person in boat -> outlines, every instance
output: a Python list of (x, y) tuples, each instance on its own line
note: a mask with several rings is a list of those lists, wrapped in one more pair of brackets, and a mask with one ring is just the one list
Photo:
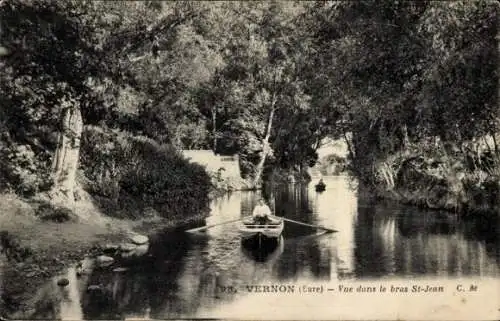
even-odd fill
[(260, 224), (264, 224), (270, 220), (271, 211), (269, 207), (265, 202), (264, 199), (260, 198), (257, 205), (254, 209), (252, 215), (254, 221), (259, 223)]

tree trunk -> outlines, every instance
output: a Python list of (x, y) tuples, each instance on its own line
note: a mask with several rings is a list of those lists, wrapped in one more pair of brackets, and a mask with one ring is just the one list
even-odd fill
[(410, 141), (409, 139), (407, 125), (405, 124), (403, 124), (401, 128), (402, 132), (402, 141), (403, 149), (406, 149), (410, 145)]
[(217, 108), (213, 107), (212, 112), (212, 117), (213, 135), (213, 151), (216, 155), (217, 143), (217, 139), (216, 122), (216, 109)]
[(351, 143), (348, 138), (346, 133), (344, 129), (343, 130), (343, 137), (347, 146), (348, 152), (350, 157), (353, 162), (355, 158), (355, 154), (352, 146)]
[(489, 143), (488, 144), (487, 136), (484, 136), (483, 139), (484, 142), (487, 147), (489, 152), (492, 153), (493, 153), (493, 151)]
[(54, 184), (52, 190), (51, 195), (57, 197), (59, 201), (68, 202), (74, 202), (74, 191), (76, 183), (76, 173), (79, 159), (80, 143), (83, 128), (83, 124), (81, 112), (79, 106), (72, 106), (64, 109), (62, 119), (62, 131), (59, 136), (58, 144), (52, 166), (53, 182)]
[(262, 145), (263, 149), (262, 150), (260, 159), (257, 165), (254, 177), (253, 187), (256, 188), (259, 186), (266, 159), (270, 149), (269, 142), (275, 110), (274, 105), (274, 101), (273, 101), (271, 110), (269, 115), (266, 133), (262, 141)]
[(491, 131), (490, 134), (492, 136), (492, 140), (494, 145), (494, 150), (496, 155), (499, 155), (499, 149), (498, 144), (495, 133), (494, 131)]

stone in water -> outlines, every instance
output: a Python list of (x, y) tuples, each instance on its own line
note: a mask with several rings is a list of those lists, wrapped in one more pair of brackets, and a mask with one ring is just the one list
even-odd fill
[(128, 269), (123, 267), (119, 267), (114, 269), (113, 268), (113, 272), (124, 272), (128, 270)]
[(62, 286), (63, 287), (68, 285), (69, 284), (69, 280), (67, 278), (63, 278), (61, 280), (60, 278), (57, 282), (57, 285), (60, 286)]
[(149, 238), (147, 236), (136, 234), (138, 235), (133, 235), (130, 239), (134, 244), (141, 245), (145, 244), (149, 242)]
[(124, 252), (129, 252), (135, 250), (137, 247), (137, 245), (130, 243), (125, 243), (120, 245), (120, 250)]
[(96, 257), (96, 261), (99, 265), (104, 266), (106, 266), (112, 264), (114, 261), (115, 260), (111, 257), (103, 255)]

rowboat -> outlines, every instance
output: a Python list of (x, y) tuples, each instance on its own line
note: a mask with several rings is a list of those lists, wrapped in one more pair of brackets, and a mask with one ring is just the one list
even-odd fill
[(261, 224), (262, 223), (257, 222), (252, 218), (246, 218), (241, 221), (238, 228), (241, 235), (242, 241), (248, 241), (257, 240), (260, 244), (265, 241), (278, 241), (284, 229), (284, 220), (280, 218), (272, 216), (272, 218), (268, 218), (265, 223)]
[(326, 184), (322, 183), (319, 183), (315, 185), (315, 188), (316, 192), (321, 192), (325, 191), (326, 187)]

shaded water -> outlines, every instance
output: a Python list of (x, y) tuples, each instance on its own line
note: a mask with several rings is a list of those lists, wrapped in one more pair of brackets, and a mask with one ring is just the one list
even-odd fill
[[(211, 311), (231, 306), (236, 301), (250, 295), (247, 285), (269, 284), (288, 285), (345, 280), (384, 279), (407, 280), (417, 277), (446, 278), (465, 276), (500, 278), (500, 248), (497, 225), (460, 222), (452, 215), (421, 210), (388, 203), (372, 203), (359, 196), (355, 185), (344, 177), (332, 177), (326, 180), (327, 190), (317, 194), (312, 186), (287, 186), (276, 189), (267, 196), (276, 201), (270, 204), (277, 215), (304, 222), (321, 224), (336, 229), (338, 233), (317, 235), (314, 229), (289, 223), (285, 227), (283, 238), (279, 245), (265, 253), (249, 251), (241, 246), (239, 236), (233, 224), (223, 225), (208, 229), (206, 233), (191, 235), (182, 232), (160, 235), (152, 241), (150, 255), (127, 265), (128, 271), (114, 273), (112, 269), (94, 269), (89, 275), (76, 279), (74, 268), (66, 272), (71, 285), (65, 288), (58, 288), (54, 280), (41, 290), (40, 298), (50, 309), (34, 311), (29, 318), (95, 319), (211, 317)], [(256, 192), (238, 192), (211, 202), (211, 214), (206, 220), (206, 224), (214, 224), (249, 215), (259, 196)], [(88, 285), (98, 285), (98, 291), (88, 291)]]

